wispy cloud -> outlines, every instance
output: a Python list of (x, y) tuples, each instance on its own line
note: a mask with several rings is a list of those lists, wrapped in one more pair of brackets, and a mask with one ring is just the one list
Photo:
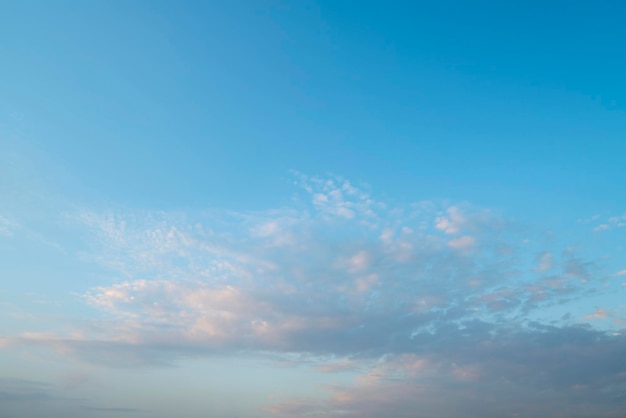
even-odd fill
[(101, 416), (97, 413), (106, 412), (116, 414), (124, 414), (144, 411), (138, 409), (113, 407), (103, 408), (90, 406), (88, 400), (71, 396), (71, 392), (52, 384), (40, 381), (16, 378), (0, 378), (0, 409), (2, 416), (13, 417), (20, 417), (25, 416), (37, 418), (52, 417), (90, 417)]
[(87, 411), (102, 412), (106, 413), (117, 414), (121, 413), (124, 414), (133, 413), (146, 412), (143, 410), (131, 408), (111, 407), (93, 407), (83, 406), (82, 408)]
[(47, 400), (53, 398), (50, 393), (51, 385), (42, 382), (17, 378), (0, 378), (0, 402), (17, 401)]
[(549, 270), (554, 267), (554, 257), (552, 253), (545, 251), (537, 255), (536, 260), (536, 264), (535, 271), (541, 272)]
[(15, 232), (20, 228), (20, 224), (15, 220), (11, 217), (5, 214), (5, 215), (0, 214), (0, 235), (5, 235), (3, 236), (9, 237), (13, 236)]
[(626, 227), (626, 213), (623, 214), (617, 216), (601, 217), (599, 216), (592, 219), (594, 221), (598, 221), (602, 222), (598, 224), (592, 230), (596, 232), (606, 231), (617, 228), (622, 228)]

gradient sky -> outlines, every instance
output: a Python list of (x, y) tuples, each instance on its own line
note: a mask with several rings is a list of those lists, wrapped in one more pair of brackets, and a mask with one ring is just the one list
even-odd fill
[(0, 415), (4, 418), (381, 418), (593, 418), (626, 417), (626, 2), (620, 1), (412, 1), (111, 1), (0, 1)]

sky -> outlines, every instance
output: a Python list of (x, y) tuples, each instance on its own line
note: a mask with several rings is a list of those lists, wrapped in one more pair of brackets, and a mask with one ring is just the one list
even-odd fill
[(0, 415), (4, 418), (380, 418), (617, 418), (626, 416), (626, 77), (626, 3), (619, 1), (269, 1), (27, 1), (0, 1)]

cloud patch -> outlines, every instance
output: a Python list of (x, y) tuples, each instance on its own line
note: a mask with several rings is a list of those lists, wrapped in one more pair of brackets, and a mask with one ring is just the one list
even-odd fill
[[(588, 294), (601, 292), (605, 285), (599, 264), (568, 248), (548, 250), (530, 242), (540, 242), (541, 230), (535, 232), (491, 211), (460, 203), (452, 205), (426, 201), (397, 207), (377, 200), (369, 193), (338, 177), (315, 178), (295, 175), (304, 192), (296, 198), (293, 207), (250, 213), (216, 211), (194, 214), (131, 211), (122, 213), (83, 211), (75, 218), (84, 228), (89, 250), (85, 257), (102, 266), (111, 275), (108, 283), (80, 291), (81, 300), (93, 309), (94, 317), (67, 333), (28, 333), (0, 339), (0, 345), (47, 348), (80, 361), (122, 368), (173, 366), (181, 359), (231, 354), (303, 360), (314, 373), (354, 373), (355, 385), (328, 387), (328, 398), (285, 398), (267, 407), (267, 411), (283, 417), (472, 416), (549, 416), (550, 407), (572, 417), (610, 417), (623, 406), (625, 365), (618, 355), (625, 347), (623, 333), (616, 322), (610, 332), (577, 325), (569, 311)], [(558, 313), (543, 321), (535, 320), (548, 308)], [(588, 320), (601, 319), (601, 310)]]
[(533, 325), (522, 330), (496, 330), (484, 324), (475, 324), (474, 333), (459, 335), (459, 330), (452, 330), (436, 335), (428, 348), (417, 348), (416, 353), (384, 356), (358, 377), (354, 385), (329, 387), (327, 399), (301, 398), (282, 399), (267, 408), (277, 416), (293, 418), (337, 416), (371, 418), (383, 416), (424, 418), (436, 416), (457, 417), (571, 417), (582, 418), (623, 416), (626, 405), (626, 363), (622, 354), (626, 346), (626, 335), (609, 336), (583, 327), (558, 328)]

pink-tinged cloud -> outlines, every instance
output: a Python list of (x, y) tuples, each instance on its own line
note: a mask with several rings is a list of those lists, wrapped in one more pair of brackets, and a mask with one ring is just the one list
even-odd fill
[[(567, 311), (577, 301), (605, 286), (598, 264), (569, 249), (549, 251), (521, 239), (532, 233), (488, 211), (467, 205), (439, 206), (431, 202), (397, 208), (380, 202), (342, 179), (298, 179), (307, 192), (308, 206), (253, 213), (221, 212), (190, 220), (157, 213), (105, 214), (85, 212), (78, 218), (89, 232), (90, 258), (110, 273), (111, 281), (79, 292), (95, 316), (63, 332), (27, 333), (1, 338), (0, 345), (45, 348), (83, 362), (118, 367), (151, 367), (176, 364), (180, 359), (231, 354), (301, 359), (315, 373), (353, 373), (354, 385), (330, 387), (327, 397), (284, 399), (267, 407), (274, 415), (288, 417), (374, 417), (549, 416), (549, 407), (577, 417), (607, 417), (622, 406), (624, 337), (616, 327), (611, 334), (568, 321)], [(556, 308), (561, 316), (537, 321), (547, 308)]]

